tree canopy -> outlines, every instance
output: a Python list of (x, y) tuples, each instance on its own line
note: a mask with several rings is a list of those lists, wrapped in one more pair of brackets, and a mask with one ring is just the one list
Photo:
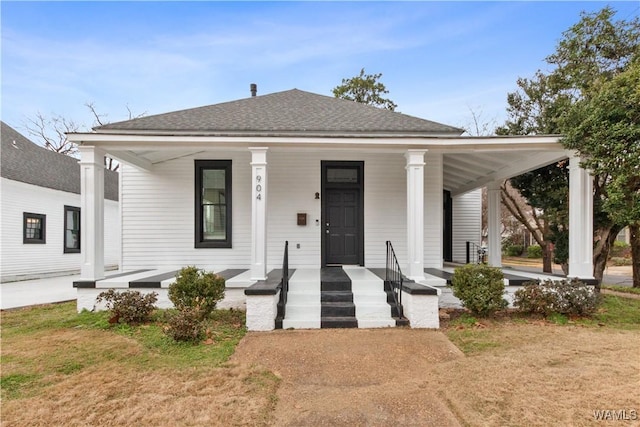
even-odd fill
[(365, 74), (365, 69), (362, 68), (359, 75), (351, 78), (343, 79), (341, 85), (336, 86), (332, 91), (335, 97), (362, 103), (389, 110), (394, 112), (397, 105), (393, 101), (382, 96), (389, 93), (384, 84), (378, 80), (382, 77), (382, 73), (374, 74)]
[[(582, 13), (580, 21), (564, 32), (554, 52), (545, 59), (552, 68), (547, 72), (538, 70), (532, 78), (520, 78), (517, 82), (519, 90), (508, 95), (508, 121), (495, 132), (499, 134), (564, 134), (562, 142), (566, 148), (576, 151), (583, 159), (583, 165), (591, 170), (594, 177), (594, 226), (597, 236), (594, 251), (595, 277), (601, 278), (612, 242), (622, 227), (633, 223), (638, 211), (638, 158), (640, 151), (638, 144), (638, 99), (637, 63), (640, 52), (640, 19), (614, 21), (615, 11), (608, 6), (596, 13)], [(511, 180), (511, 184), (520, 190), (532, 206), (542, 211), (549, 223), (547, 240), (566, 238), (568, 189), (562, 184), (567, 182), (567, 171), (552, 165)], [(634, 259), (634, 268), (638, 267), (639, 259)], [(548, 192), (549, 186), (556, 190)], [(546, 176), (548, 180), (538, 179)]]

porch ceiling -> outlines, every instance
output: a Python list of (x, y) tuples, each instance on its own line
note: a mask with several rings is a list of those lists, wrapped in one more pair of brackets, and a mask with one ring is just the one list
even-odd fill
[(404, 155), (409, 148), (443, 154), (443, 187), (455, 196), (484, 186), (488, 183), (509, 178), (567, 158), (568, 154), (558, 142), (559, 136), (501, 137), (437, 137), (415, 138), (226, 138), (195, 136), (182, 136), (106, 135), (90, 133), (85, 134), (70, 134), (70, 139), (83, 145), (94, 145), (103, 149), (113, 157), (125, 163), (148, 170), (159, 164), (175, 159), (207, 152), (226, 151), (247, 151), (248, 147), (269, 147), (270, 152), (290, 151), (297, 152), (309, 152), (338, 151)]

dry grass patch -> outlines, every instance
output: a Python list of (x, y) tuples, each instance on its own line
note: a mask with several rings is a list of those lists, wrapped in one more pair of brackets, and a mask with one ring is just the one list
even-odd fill
[(125, 325), (109, 326), (106, 313), (76, 313), (74, 303), (2, 312), (2, 426), (45, 425), (208, 425), (266, 425), (270, 423), (279, 379), (269, 371), (248, 365), (226, 363), (244, 333), (244, 314), (236, 312), (217, 312), (209, 325), (210, 337), (206, 345), (177, 344), (162, 333), (162, 325), (158, 323), (132, 328)]
[[(446, 335), (467, 354), (466, 358), (444, 362), (434, 372), (429, 384), (440, 392), (463, 425), (503, 426), (592, 425), (596, 423), (594, 412), (598, 410), (634, 410), (640, 413), (637, 390), (640, 380), (640, 301), (607, 296), (597, 316), (592, 319), (569, 319), (562, 317), (531, 319), (516, 316), (493, 319), (474, 319), (466, 315), (454, 320), (446, 327)], [(624, 425), (638, 425), (638, 419)]]
[(473, 353), (465, 359), (446, 362), (434, 372), (433, 383), (445, 396), (453, 412), (467, 425), (515, 426), (546, 425), (590, 425), (594, 420), (594, 411), (600, 409), (638, 409), (637, 387), (640, 382), (640, 334), (636, 331), (628, 331), (568, 326), (525, 324), (524, 325), (491, 326), (492, 340), (502, 345)]

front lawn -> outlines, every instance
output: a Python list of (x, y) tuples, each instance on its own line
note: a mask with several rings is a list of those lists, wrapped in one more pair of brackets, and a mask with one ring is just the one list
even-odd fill
[[(176, 343), (162, 332), (162, 322), (156, 321), (141, 326), (109, 325), (107, 312), (76, 314), (75, 303), (64, 303), (2, 312), (2, 351), (1, 356), (2, 421), (15, 425), (33, 424), (68, 425), (82, 421), (90, 425), (102, 424), (123, 425), (159, 425), (173, 419), (179, 424), (217, 424), (223, 422), (234, 424), (267, 424), (273, 406), (278, 380), (272, 373), (256, 368), (230, 365), (226, 362), (245, 333), (244, 313), (239, 311), (216, 311), (208, 324), (208, 340), (199, 345)], [(163, 312), (158, 312), (155, 320), (159, 320)]]

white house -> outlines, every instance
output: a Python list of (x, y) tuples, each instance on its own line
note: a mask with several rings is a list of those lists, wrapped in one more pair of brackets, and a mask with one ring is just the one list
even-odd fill
[[(81, 255), (86, 249), (80, 242), (83, 231), (80, 223), (83, 212), (80, 201), (81, 184), (80, 179), (80, 167), (77, 159), (48, 150), (35, 144), (2, 121), (1, 125), (0, 184), (1, 241), (0, 283), (58, 275), (75, 274), (80, 272)], [(120, 261), (120, 237), (118, 191), (118, 173), (106, 170), (104, 191), (105, 253), (104, 265), (109, 269), (117, 268)]]
[[(98, 291), (107, 288), (151, 288), (160, 293), (162, 303), (167, 305), (166, 289), (178, 269), (189, 264), (217, 272), (227, 278), (227, 297), (222, 306), (245, 306), (249, 329), (286, 327), (390, 326), (396, 324), (400, 303), (412, 327), (438, 327), (437, 308), (447, 302), (442, 288), (451, 272), (449, 261), (465, 262), (467, 242), (480, 243), (480, 187), (489, 186), (489, 263), (500, 266), (499, 181), (571, 156), (558, 142), (558, 136), (504, 137), (461, 137), (461, 129), (382, 109), (293, 89), (214, 105), (146, 117), (98, 127), (93, 132), (68, 135), (80, 146), (83, 178), (82, 209), (86, 213), (82, 245), (93, 248), (83, 265), (83, 280), (78, 283), (78, 309), (93, 308)], [(100, 257), (102, 249), (102, 157), (107, 153), (121, 161), (122, 269), (134, 274), (106, 279)], [(571, 157), (571, 276), (591, 279), (591, 178)], [(401, 285), (386, 275), (400, 272), (406, 277)], [(285, 264), (285, 241), (289, 244)]]

